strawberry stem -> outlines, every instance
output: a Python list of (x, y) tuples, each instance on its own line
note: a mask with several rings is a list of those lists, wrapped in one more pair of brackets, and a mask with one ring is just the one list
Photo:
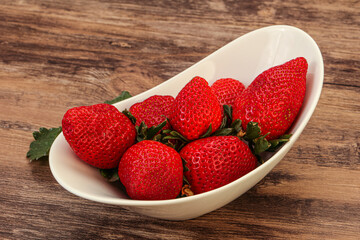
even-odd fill
[(187, 196), (185, 197), (189, 196), (193, 196), (195, 194), (191, 191), (190, 187), (191, 189), (191, 186), (186, 184), (186, 185), (183, 186), (181, 190), (181, 195), (183, 196)]

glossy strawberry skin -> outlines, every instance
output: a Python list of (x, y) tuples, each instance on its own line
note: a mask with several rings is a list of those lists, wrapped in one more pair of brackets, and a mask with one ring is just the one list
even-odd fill
[[(136, 119), (136, 126), (139, 126), (143, 120), (148, 128), (158, 125), (167, 119), (170, 114), (171, 108), (174, 101), (174, 97), (166, 95), (167, 96), (154, 95), (141, 102), (135, 104), (131, 106), (129, 110)], [(170, 125), (168, 122), (163, 129), (170, 129)]]
[(220, 127), (222, 119), (222, 108), (218, 100), (205, 79), (198, 77), (194, 77), (179, 93), (176, 97), (169, 117), (172, 128), (177, 131), (189, 140), (194, 140), (206, 133), (211, 123), (213, 133), (215, 131)]
[(223, 78), (217, 80), (213, 83), (211, 87), (213, 91), (217, 97), (221, 105), (228, 105), (233, 106), (234, 103), (238, 96), (242, 93), (245, 88), (244, 84), (237, 80), (232, 78)]
[(128, 148), (134, 143), (136, 134), (135, 128), (129, 119), (114, 106), (107, 104), (96, 104), (96, 105), (76, 107), (68, 110), (65, 114), (62, 121), (62, 127), (64, 136), (70, 146), (78, 157), (92, 166), (103, 169), (108, 169), (117, 167), (121, 157), (127, 148)]
[(191, 190), (196, 194), (206, 192), (223, 186), (243, 176), (255, 168), (257, 163), (256, 157), (252, 153), (248, 146), (238, 138), (233, 136), (215, 136), (196, 140), (186, 145), (180, 152), (181, 157), (185, 160), (188, 171), (185, 171), (184, 173), (191, 186)]
[(183, 167), (181, 158), (178, 152), (162, 143), (151, 140), (144, 140), (129, 148), (122, 157), (119, 166), (118, 173), (121, 181), (125, 187), (128, 194), (132, 199), (143, 200), (158, 200), (173, 199), (177, 197), (181, 191), (183, 180)]
[(277, 138), (285, 133), (293, 123), (302, 105), (306, 90), (306, 76), (308, 65), (305, 58), (299, 57), (281, 65), (270, 68), (259, 75), (242, 93), (234, 104), (233, 116), (233, 120), (238, 119), (242, 120), (242, 125), (245, 130), (248, 122), (251, 121), (259, 123), (260, 128), (263, 135), (270, 133), (266, 138), (269, 140)]

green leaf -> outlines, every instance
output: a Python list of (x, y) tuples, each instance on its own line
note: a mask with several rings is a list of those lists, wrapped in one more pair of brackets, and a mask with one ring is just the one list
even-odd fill
[(219, 129), (222, 129), (226, 127), (228, 120), (228, 118), (225, 114), (223, 118), (220, 126)]
[(278, 138), (279, 139), (274, 139), (269, 141), (270, 145), (271, 145), (267, 151), (271, 151), (271, 152), (275, 151), (286, 142), (288, 142), (290, 138), (293, 135), (291, 134), (286, 134), (288, 135), (283, 135)]
[(144, 133), (144, 131), (147, 127), (147, 126), (144, 121), (142, 121), (139, 126), (135, 126), (138, 128), (138, 132), (140, 133)]
[(181, 142), (181, 143), (176, 146), (175, 147), (175, 151), (176, 149), (179, 153), (183, 147), (188, 143), (184, 142)]
[(156, 134), (153, 138), (153, 140), (160, 142), (162, 141), (162, 135), (160, 134)]
[(188, 167), (186, 165), (187, 162), (186, 161), (183, 157), (181, 157), (183, 166), (183, 172), (189, 171)]
[(136, 118), (133, 116), (129, 110), (126, 109), (122, 111), (123, 114), (130, 119), (130, 120), (135, 126), (136, 122)]
[(201, 136), (200, 137), (200, 138), (204, 138), (209, 137), (212, 131), (212, 125), (210, 122), (210, 125), (206, 132)]
[(147, 129), (146, 135), (145, 137), (150, 140), (153, 139), (156, 134), (167, 124), (167, 120), (164, 121), (158, 125), (157, 126), (153, 126)]
[(260, 127), (259, 127), (257, 122), (249, 122), (247, 125), (245, 138), (247, 139), (245, 140), (252, 140), (257, 138), (261, 136), (260, 133)]
[(265, 162), (263, 158), (259, 155), (255, 155), (256, 158), (258, 163), (261, 164), (263, 164)]
[(184, 174), (183, 176), (183, 185), (185, 185), (185, 184), (190, 186), (190, 184), (188, 180)]
[(167, 120), (163, 121), (163, 122), (156, 126), (153, 126), (149, 128), (146, 125), (144, 121), (141, 122), (139, 126), (135, 126), (137, 137), (136, 136), (137, 142), (139, 142), (145, 140), (153, 140), (157, 141), (162, 142), (163, 138), (165, 134), (162, 134), (161, 131), (163, 127), (167, 124)]
[(232, 128), (222, 128), (224, 129), (220, 129), (213, 133), (212, 136), (227, 136), (231, 135), (234, 131), (234, 129)]
[(136, 138), (137, 142), (139, 142), (145, 140), (145, 132), (147, 128), (147, 127), (144, 121), (142, 121), (139, 126), (135, 126), (136, 134), (137, 132)]
[(118, 180), (119, 180), (118, 172), (118, 168), (115, 168), (111, 169), (99, 169), (100, 173), (106, 180), (110, 182), (114, 182)]
[(189, 140), (181, 134), (179, 132), (175, 131), (172, 131), (168, 134), (171, 134), (169, 135), (177, 138), (175, 139), (181, 140), (183, 142), (189, 142)]
[(242, 121), (240, 119), (236, 119), (231, 125), (231, 129), (232, 127), (236, 132), (237, 133), (241, 131), (242, 129)]
[(164, 144), (167, 146), (172, 148), (176, 150), (176, 145), (175, 145), (170, 142), (165, 142)]
[(165, 140), (179, 140), (179, 138), (178, 137), (167, 135), (169, 136), (166, 136), (162, 139)]
[(41, 131), (44, 131), (43, 129), (45, 128), (41, 128), (39, 129), (40, 131), (37, 131), (33, 132), (33, 136), (36, 141), (42, 134), (41, 133)]
[(230, 105), (223, 105), (223, 110), (224, 108), (225, 117), (226, 115), (231, 123), (232, 121), (232, 106)]
[(44, 128), (40, 128), (39, 131), (37, 131), (33, 132), (33, 136), (35, 140), (35, 141), (31, 142), (29, 151), (27, 153), (27, 159), (28, 157), (31, 163), (34, 160), (38, 160), (43, 157), (48, 157), (50, 148), (57, 136), (61, 133), (62, 129), (63, 128), (60, 127), (56, 128), (52, 128), (48, 129)]
[(254, 142), (254, 154), (257, 155), (258, 155), (267, 150), (271, 145), (267, 140), (265, 137), (269, 134), (265, 134), (267, 135), (264, 135), (255, 139)]
[(164, 134), (168, 134), (173, 130), (170, 129), (166, 129), (162, 131)]
[(128, 98), (132, 97), (128, 91), (122, 91), (120, 95), (117, 97), (109, 101), (105, 101), (105, 103), (109, 104), (113, 104), (119, 102)]

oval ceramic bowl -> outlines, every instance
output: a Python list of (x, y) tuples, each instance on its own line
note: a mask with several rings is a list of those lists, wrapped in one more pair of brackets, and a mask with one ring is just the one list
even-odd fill
[(78, 196), (98, 202), (117, 205), (148, 216), (171, 220), (182, 220), (194, 218), (210, 212), (221, 207), (237, 198), (256, 184), (270, 172), (280, 161), (290, 149), (301, 133), (308, 122), (317, 104), (321, 92), (323, 81), (323, 62), (321, 53), (315, 41), (305, 32), (297, 28), (284, 25), (277, 25), (256, 30), (240, 37), (221, 48), (202, 60), (174, 77), (155, 87), (143, 93), (116, 104), (115, 105), (120, 111), (155, 94), (176, 96), (183, 86), (195, 76), (200, 76), (206, 79), (211, 85), (217, 78), (230, 77), (241, 80), (246, 86), (259, 74), (270, 67), (281, 64), (291, 59), (301, 56), (306, 58), (309, 65), (307, 77), (306, 94), (303, 106), (297, 118), (290, 131), (293, 135), (290, 141), (269, 158), (266, 162), (251, 172), (237, 180), (220, 188), (194, 196), (169, 200), (147, 201), (130, 199), (124, 192), (105, 181), (100, 175), (98, 170), (78, 159), (67, 143), (62, 134), (57, 137), (51, 148), (49, 162), (52, 173), (55, 178), (65, 189)]

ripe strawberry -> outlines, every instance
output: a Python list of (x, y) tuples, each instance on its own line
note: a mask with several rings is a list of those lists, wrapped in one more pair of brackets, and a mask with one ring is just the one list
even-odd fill
[(172, 110), (169, 117), (171, 126), (177, 131), (189, 140), (194, 140), (206, 133), (211, 123), (213, 133), (215, 131), (220, 127), (222, 119), (222, 108), (218, 100), (205, 79), (198, 77), (194, 77), (179, 93), (175, 99)]
[(181, 157), (175, 150), (159, 142), (151, 140), (144, 140), (134, 145), (127, 150), (121, 159), (119, 166), (118, 174), (122, 183), (125, 187), (128, 194), (132, 199), (145, 200), (157, 200), (172, 199), (177, 197), (181, 190), (183, 181), (183, 169)]
[(242, 125), (245, 130), (249, 121), (258, 122), (262, 135), (269, 133), (265, 138), (269, 140), (277, 138), (285, 133), (287, 129), (291, 126), (302, 105), (305, 94), (306, 86), (306, 76), (308, 64), (305, 58), (299, 57), (281, 65), (270, 68), (259, 75), (242, 93), (234, 104), (233, 116), (233, 120), (238, 119), (242, 120)]
[(229, 78), (224, 78), (216, 80), (211, 87), (213, 91), (217, 97), (221, 105), (228, 105), (232, 106), (237, 98), (245, 88), (245, 86), (239, 81), (235, 79)]
[[(161, 123), (166, 120), (170, 113), (171, 108), (175, 97), (169, 96), (165, 96), (155, 95), (148, 98), (142, 102), (137, 103), (131, 106), (129, 110), (136, 119), (136, 126), (139, 126), (143, 120), (148, 128), (159, 125)], [(168, 122), (163, 129), (170, 129), (170, 125)]]
[(105, 103), (87, 106), (76, 107), (68, 110), (65, 114), (62, 121), (62, 127), (64, 136), (70, 146), (78, 157), (92, 166), (103, 169), (108, 169), (117, 167), (121, 157), (127, 148), (128, 148), (134, 143), (136, 134), (135, 128), (129, 119), (114, 106)]
[(238, 138), (234, 136), (213, 136), (196, 140), (186, 145), (180, 152), (181, 157), (186, 161), (186, 166), (189, 170), (184, 172), (184, 173), (191, 186), (191, 190), (196, 194), (206, 192), (223, 186), (237, 179), (246, 174), (255, 168), (257, 161), (255, 156), (251, 152), (248, 146)]

